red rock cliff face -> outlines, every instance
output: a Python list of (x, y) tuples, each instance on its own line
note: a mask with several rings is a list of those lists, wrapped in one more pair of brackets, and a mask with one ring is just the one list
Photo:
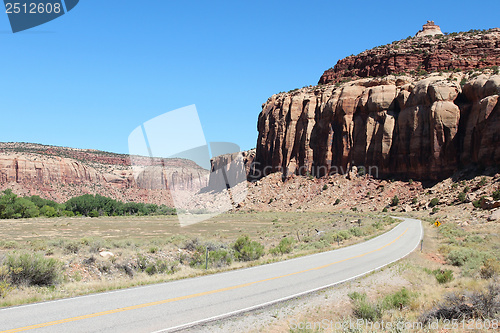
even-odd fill
[(448, 176), (456, 170), (459, 164), (466, 165), (472, 163), (491, 165), (500, 163), (499, 132), (500, 126), (499, 109), (500, 75), (494, 75), (492, 70), (485, 70), (486, 74), (440, 73), (419, 77), (395, 76), (361, 79), (340, 85), (328, 84), (272, 96), (264, 105), (258, 121), (258, 137), (253, 176), (257, 177), (281, 170), (285, 176), (296, 174), (322, 176), (328, 173), (345, 173), (353, 166), (362, 166), (374, 176), (437, 180)]
[(355, 56), (350, 56), (341, 60), (332, 69), (326, 70), (319, 80), (319, 84), (325, 84), (331, 82), (340, 82), (347, 79), (374, 76), (380, 76), (392, 74), (416, 72), (424, 70), (428, 72), (455, 70), (468, 70), (500, 65), (500, 29), (496, 28), (486, 31), (473, 31), (465, 33), (410, 38), (363, 52)]
[(10, 188), (20, 195), (39, 195), (62, 203), (72, 197), (88, 193), (92, 194), (96, 193), (124, 201), (134, 201), (173, 205), (169, 190), (174, 190), (189, 192), (208, 185), (208, 170), (204, 170), (193, 162), (181, 159), (152, 159), (144, 157), (135, 157), (135, 162), (143, 165), (142, 169), (134, 174), (128, 156), (102, 152), (98, 151), (46, 146), (22, 143), (0, 143), (0, 189)]

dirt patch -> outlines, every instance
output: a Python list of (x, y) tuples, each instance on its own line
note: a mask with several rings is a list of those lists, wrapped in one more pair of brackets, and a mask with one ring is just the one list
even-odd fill
[(431, 261), (441, 264), (446, 264), (446, 262), (442, 257), (441, 255), (430, 253), (426, 254), (425, 253), (425, 257)]

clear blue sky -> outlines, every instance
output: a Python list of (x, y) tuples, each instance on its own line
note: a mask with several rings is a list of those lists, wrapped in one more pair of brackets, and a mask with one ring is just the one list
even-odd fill
[(0, 13), (0, 36), (2, 53), (0, 75), (0, 141), (21, 141), (128, 153), (128, 136), (132, 130), (144, 122), (165, 112), (196, 103), (207, 141), (229, 141), (248, 149), (255, 147), (257, 118), (262, 104), (272, 94), (316, 83), (323, 71), (331, 67), (341, 58), (415, 34), (427, 20), (433, 20), (446, 32), (499, 27), (500, 1), (467, 2), (463, 1), (253, 1), (81, 0), (78, 6), (62, 17), (28, 31), (12, 34), (6, 13)]

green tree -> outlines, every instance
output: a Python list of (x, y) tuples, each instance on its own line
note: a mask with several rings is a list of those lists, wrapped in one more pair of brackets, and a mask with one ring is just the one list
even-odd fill
[(25, 198), (18, 198), (15, 203), (15, 205), (16, 215), (17, 215), (23, 218), (28, 218), (35, 217), (39, 216), (39, 212), (38, 208), (34, 203), (29, 200)]
[(47, 205), (44, 205), (40, 210), (40, 214), (50, 218), (50, 217), (54, 217), (59, 215), (58, 214), (55, 208)]
[(39, 216), (39, 212), (37, 206), (29, 200), (25, 198), (20, 198), (9, 189), (4, 191), (2, 196), (0, 196), (0, 217), (5, 219), (14, 218), (27, 218)]
[(13, 217), (15, 213), (14, 204), (17, 198), (16, 194), (12, 193), (12, 190), (8, 189), (4, 191), (3, 190), (3, 195), (0, 196), (0, 217), (6, 219), (14, 218)]

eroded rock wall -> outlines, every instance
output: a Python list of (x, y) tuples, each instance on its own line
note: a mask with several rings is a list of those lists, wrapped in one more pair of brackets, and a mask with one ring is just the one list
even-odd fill
[(419, 179), (441, 179), (450, 175), (461, 165), (473, 163), (488, 165), (500, 163), (500, 152), (497, 142), (500, 125), (498, 117), (498, 102), (500, 86), (500, 76), (491, 74), (475, 76), (461, 73), (447, 74), (436, 73), (426, 77), (394, 76), (361, 79), (339, 85), (327, 84), (272, 96), (264, 103), (258, 121), (259, 131), (253, 177), (258, 177), (275, 172), (283, 172), (285, 177), (295, 174), (321, 176), (327, 173), (345, 173), (353, 166), (362, 166), (374, 176), (383, 177), (401, 177)]
[[(191, 161), (182, 159), (152, 159), (145, 157), (134, 157), (139, 166), (133, 169), (128, 158), (109, 153), (92, 151), (81, 151), (70, 148), (50, 147), (32, 144), (10, 143), (1, 143), (0, 148), (0, 189), (12, 188), (19, 195), (37, 195), (60, 202), (64, 202), (70, 198), (84, 194), (99, 194), (123, 201), (134, 201), (173, 205), (170, 191), (174, 190), (189, 193), (200, 189), (208, 185), (208, 178), (209, 170), (203, 169)], [(75, 158), (65, 157), (61, 156), (74, 156)]]

